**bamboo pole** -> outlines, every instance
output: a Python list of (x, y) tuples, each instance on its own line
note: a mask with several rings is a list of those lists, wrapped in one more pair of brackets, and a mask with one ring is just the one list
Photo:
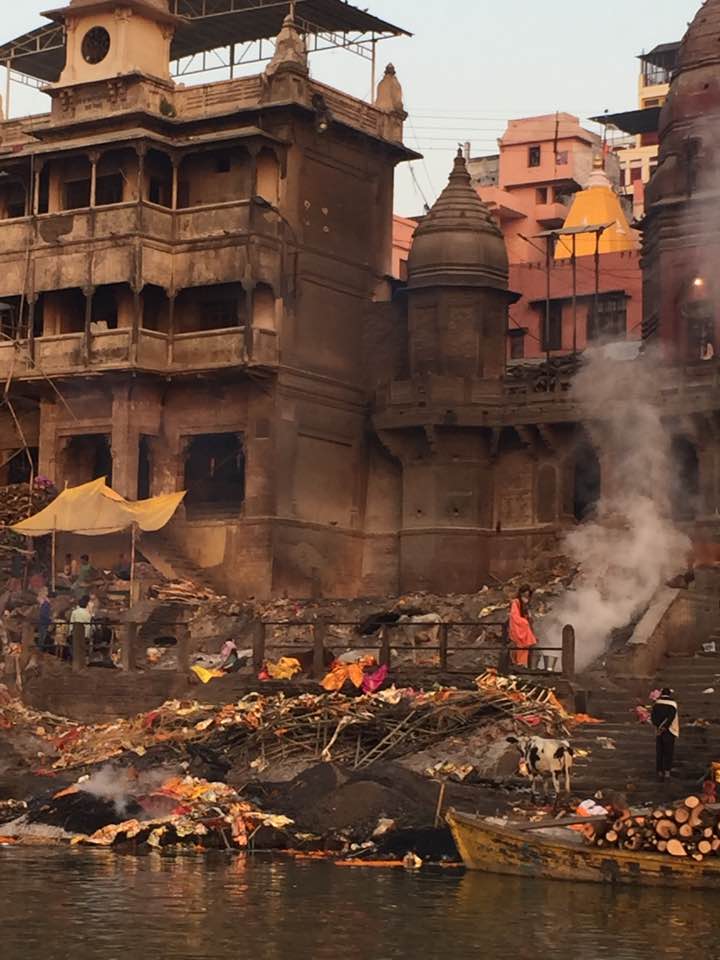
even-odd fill
[(56, 522), (54, 517), (53, 520), (53, 528), (51, 538), (51, 590), (54, 595), (56, 588)]
[(130, 603), (131, 607), (134, 602), (136, 587), (135, 583), (136, 573), (136, 552), (137, 530), (137, 525), (134, 521), (131, 528), (131, 559), (130, 582)]

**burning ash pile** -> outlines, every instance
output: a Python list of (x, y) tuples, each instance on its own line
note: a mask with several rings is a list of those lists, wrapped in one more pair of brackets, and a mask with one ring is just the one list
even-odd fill
[(133, 768), (116, 768), (108, 764), (92, 775), (83, 776), (71, 786), (30, 802), (25, 812), (2, 827), (3, 836), (10, 838), (30, 837), (71, 840), (75, 844), (106, 846), (125, 844), (155, 848), (169, 848), (188, 843), (246, 850), (252, 837), (263, 827), (281, 831), (293, 823), (286, 817), (263, 813), (241, 797), (237, 791), (223, 783), (214, 783), (161, 769), (140, 772)]
[(659, 372), (650, 355), (629, 363), (614, 359), (610, 347), (589, 351), (583, 368), (573, 382), (572, 395), (579, 404), (603, 466), (603, 494), (594, 520), (578, 527), (565, 538), (565, 552), (581, 571), (572, 588), (553, 606), (542, 626), (543, 637), (548, 638), (568, 622), (576, 626), (578, 669), (584, 669), (607, 650), (613, 630), (623, 628), (647, 608), (656, 592), (670, 577), (685, 569), (691, 545), (687, 537), (672, 524), (670, 505), (675, 483), (671, 459), (671, 439), (662, 419), (658, 398)]
[[(289, 847), (347, 849), (358, 843), (365, 852), (391, 842), (401, 828), (434, 827), (439, 783), (447, 783), (447, 801), (477, 810), (477, 791), (488, 783), (469, 763), (453, 763), (453, 753), (471, 736), (487, 730), (489, 742), (501, 741), (509, 730), (544, 731), (564, 735), (579, 718), (569, 716), (552, 692), (489, 672), (478, 678), (474, 691), (441, 688), (428, 692), (390, 688), (375, 694), (353, 697), (335, 693), (294, 697), (252, 695), (222, 707), (174, 701), (132, 719), (94, 726), (79, 726), (54, 716), (34, 713), (15, 701), (0, 707), (0, 722), (8, 730), (30, 729), (54, 751), (44, 772), (56, 776), (55, 789), (29, 800), (20, 816), (17, 804), (0, 811), (1, 835), (12, 837), (38, 836), (99, 845), (131, 844), (174, 849), (179, 843), (242, 849), (252, 842)], [(419, 756), (437, 744), (445, 761), (421, 774), (398, 764), (408, 757)], [(261, 776), (271, 765), (277, 771), (282, 764), (293, 773), (284, 783)], [(499, 794), (492, 792), (493, 811)]]

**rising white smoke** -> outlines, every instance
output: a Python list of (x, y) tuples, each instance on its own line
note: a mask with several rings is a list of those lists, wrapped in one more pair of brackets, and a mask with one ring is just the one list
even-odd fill
[(80, 783), (82, 791), (113, 803), (118, 816), (124, 816), (131, 802), (138, 797), (148, 794), (162, 785), (171, 775), (167, 768), (138, 772), (131, 768), (117, 768), (109, 763)]
[(650, 357), (631, 361), (617, 359), (609, 347), (587, 351), (583, 368), (575, 379), (572, 394), (597, 451), (602, 466), (602, 494), (595, 519), (579, 526), (566, 537), (565, 551), (581, 568), (573, 588), (557, 601), (542, 624), (542, 632), (548, 643), (557, 639), (564, 624), (572, 624), (576, 631), (577, 667), (582, 670), (607, 650), (613, 629), (624, 627), (645, 610), (657, 590), (669, 577), (685, 569), (691, 541), (670, 521), (670, 507), (674, 478), (671, 456), (671, 439), (662, 421), (656, 394), (662, 373)]

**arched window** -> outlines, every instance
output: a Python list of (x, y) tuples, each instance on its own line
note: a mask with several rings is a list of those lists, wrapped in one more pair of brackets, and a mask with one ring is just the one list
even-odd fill
[(716, 312), (708, 281), (703, 276), (696, 276), (689, 281), (684, 290), (680, 311), (687, 340), (687, 353), (689, 361), (714, 359), (718, 349), (715, 319)]

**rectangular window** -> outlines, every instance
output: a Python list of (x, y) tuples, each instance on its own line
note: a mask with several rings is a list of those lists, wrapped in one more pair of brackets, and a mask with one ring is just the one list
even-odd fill
[(523, 359), (525, 355), (525, 336), (526, 332), (524, 328), (516, 328), (508, 331), (508, 335), (510, 340), (510, 360), (516, 360)]
[(64, 209), (69, 210), (86, 208), (90, 206), (90, 190), (91, 188), (90, 179), (82, 180), (72, 181), (65, 183), (65, 200)]
[(547, 187), (536, 188), (536, 202), (542, 205), (547, 204), (548, 200), (548, 191)]
[(540, 308), (541, 347), (544, 352), (553, 351), (557, 351), (562, 349), (562, 322), (563, 306), (561, 301), (552, 301), (550, 304), (549, 321), (546, 313), (546, 305), (541, 303)]
[(532, 168), (540, 167), (541, 163), (541, 146), (537, 145), (529, 147), (528, 156), (528, 166)]
[(597, 303), (597, 310), (592, 302), (588, 310), (587, 333), (588, 341), (611, 339), (625, 339), (627, 327), (627, 296), (623, 293), (611, 293), (609, 294), (601, 294)]
[(556, 154), (556, 164), (559, 166), (563, 166), (568, 165), (569, 161), (569, 151), (565, 150), (563, 151), (558, 151)]
[(216, 330), (237, 327), (241, 325), (239, 319), (239, 306), (237, 298), (223, 300), (207, 301), (202, 304), (202, 312), (205, 329)]
[(231, 158), (229, 153), (221, 153), (215, 157), (215, 167), (217, 173), (229, 173), (231, 169)]
[(169, 183), (158, 177), (150, 177), (148, 197), (150, 203), (166, 207), (170, 207), (171, 203), (171, 187)]
[(96, 205), (101, 206), (122, 203), (123, 199), (123, 176), (119, 173), (97, 177), (96, 192)]
[(632, 167), (630, 173), (631, 183), (633, 184), (637, 182), (642, 180), (642, 167)]

